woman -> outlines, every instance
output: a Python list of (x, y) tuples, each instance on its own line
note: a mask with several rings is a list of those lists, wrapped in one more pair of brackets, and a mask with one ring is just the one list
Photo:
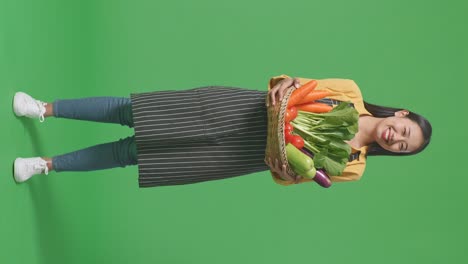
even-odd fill
[[(323, 101), (336, 106), (341, 101), (351, 101), (353, 105), (359, 114), (358, 127), (358, 132), (353, 139), (346, 142), (351, 146), (352, 154), (341, 176), (330, 176), (331, 182), (354, 181), (359, 180), (364, 172), (366, 164), (367, 156), (380, 155), (391, 155), (395, 156), (412, 155), (419, 153), (426, 148), (429, 143), (432, 132), (432, 128), (429, 122), (421, 116), (405, 109), (380, 106), (368, 103), (364, 101), (359, 88), (353, 80), (345, 79), (324, 79), (318, 81), (318, 85), (315, 90), (327, 90), (334, 95), (327, 97), (339, 101), (333, 102)], [(264, 160), (269, 164), (272, 169), (272, 176), (276, 183), (283, 185), (287, 185), (312, 181), (299, 176), (293, 179), (286, 173), (284, 164), (278, 164), (278, 161)], [(279, 94), (280, 100), (287, 86), (292, 82), (290, 77), (284, 74), (270, 79), (269, 89), (272, 102), (275, 98), (275, 94)], [(311, 80), (310, 79), (294, 78), (294, 82), (303, 84)]]
[[(19, 91), (15, 96), (13, 105), (16, 115), (38, 118), (43, 122), (46, 117), (67, 118), (99, 122), (116, 123), (134, 128), (135, 135), (116, 141), (102, 144), (52, 157), (16, 158), (15, 163), (15, 181), (24, 182), (34, 175), (51, 172), (97, 170), (138, 164), (139, 179), (139, 187), (148, 187), (185, 184), (222, 179), (268, 170), (272, 170), (275, 182), (282, 185), (311, 181), (300, 177), (292, 179), (282, 172), (279, 165), (274, 165), (266, 160), (264, 156), (266, 144), (267, 120), (265, 100), (268, 92), (223, 86), (206, 86), (187, 90), (132, 93), (129, 98), (113, 97), (97, 97), (56, 100), (52, 103), (45, 103)], [(361, 177), (365, 164), (366, 154), (375, 155), (403, 155), (414, 154), (425, 148), (429, 142), (431, 131), (429, 123), (415, 114), (404, 111), (397, 112), (392, 109), (382, 112), (383, 108), (365, 103), (365, 109), (359, 90), (353, 81), (344, 79), (326, 79), (318, 81), (317, 89), (329, 89), (335, 91), (334, 100), (351, 100), (360, 114), (359, 125), (360, 131), (349, 143), (353, 148), (355, 159), (350, 160), (342, 176), (331, 176), (332, 181), (356, 180)], [(282, 75), (270, 79), (269, 85), (271, 104), (281, 97), (287, 89), (300, 86), (309, 80)], [(377, 133), (384, 132), (387, 127), (391, 127), (389, 142), (379, 137)], [(399, 153), (398, 144), (403, 145), (405, 153)], [(402, 129), (410, 129), (410, 139)], [(395, 113), (393, 117), (388, 116), (390, 112)]]

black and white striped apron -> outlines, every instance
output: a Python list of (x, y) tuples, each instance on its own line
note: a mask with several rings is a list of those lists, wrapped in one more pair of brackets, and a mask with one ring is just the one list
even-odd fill
[(139, 187), (145, 187), (187, 184), (244, 175), (270, 169), (264, 162), (264, 154), (266, 146), (267, 124), (265, 101), (266, 92), (235, 87), (219, 86), (207, 86), (187, 90), (159, 91), (144, 93), (131, 93), (132, 108), (137, 149), (139, 180)]
[(267, 92), (242, 88), (225, 86), (206, 86), (185, 90), (157, 91), (131, 94), (132, 109), (137, 150), (139, 179), (139, 187), (149, 187), (187, 184), (236, 177), (270, 169), (264, 162), (267, 132), (267, 113), (265, 103)]

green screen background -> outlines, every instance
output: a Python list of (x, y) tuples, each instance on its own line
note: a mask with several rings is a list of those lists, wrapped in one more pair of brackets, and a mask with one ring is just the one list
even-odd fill
[[(2, 146), (0, 168), (0, 263), (339, 263), (467, 263), (467, 178), (464, 173), (465, 160), (466, 110), (462, 109), (467, 96), (467, 4), (462, 1), (229, 1), (120, 1), (0, 0), (0, 113)], [(119, 125), (53, 118), (41, 123), (37, 120), (16, 117), (11, 109), (14, 92), (23, 91), (42, 101), (97, 96), (128, 96), (132, 92), (187, 89), (205, 85), (226, 85), (266, 91), (268, 79), (282, 73), (305, 78), (348, 78), (356, 81), (366, 101), (380, 105), (407, 108), (426, 117), (433, 126), (432, 142), (422, 154), (406, 157), (369, 157), (365, 173), (360, 181), (336, 184), (327, 190), (311, 183), (285, 187), (275, 184), (267, 171), (224, 180), (185, 185), (138, 189), (137, 166), (90, 172), (66, 172), (35, 176), (24, 184), (15, 184), (11, 167), (16, 157), (54, 156), (133, 135), (133, 130)]]

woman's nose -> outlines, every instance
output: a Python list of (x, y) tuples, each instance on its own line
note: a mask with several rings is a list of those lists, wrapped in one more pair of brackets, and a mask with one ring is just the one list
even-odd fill
[(395, 132), (393, 135), (393, 140), (394, 142), (399, 141), (402, 139), (403, 139), (403, 137), (399, 132)]

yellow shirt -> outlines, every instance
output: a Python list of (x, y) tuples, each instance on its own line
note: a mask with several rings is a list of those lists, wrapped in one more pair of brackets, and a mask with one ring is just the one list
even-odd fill
[[(325, 90), (329, 91), (333, 94), (327, 97), (335, 100), (346, 101), (351, 101), (358, 112), (359, 116), (364, 115), (368, 115), (372, 116), (372, 114), (365, 109), (361, 92), (356, 83), (350, 79), (329, 78), (327, 79), (316, 79), (318, 84), (315, 90)], [(337, 176), (329, 175), (332, 182), (353, 181), (359, 180), (364, 173), (366, 162), (365, 154), (367, 153), (368, 146), (364, 146), (358, 149), (351, 146), (352, 153), (359, 151), (361, 151), (359, 158), (347, 163), (342, 175)], [(282, 75), (271, 78), (268, 85), (268, 91), (270, 91), (277, 82), (285, 78), (294, 78), (287, 75), (283, 74)], [(270, 171), (275, 182), (281, 185), (287, 186), (295, 183), (287, 181), (280, 178), (277, 174)], [(300, 84), (302, 85), (313, 79), (311, 79), (296, 77), (300, 80)], [(311, 179), (303, 178), (299, 183), (314, 181)]]

